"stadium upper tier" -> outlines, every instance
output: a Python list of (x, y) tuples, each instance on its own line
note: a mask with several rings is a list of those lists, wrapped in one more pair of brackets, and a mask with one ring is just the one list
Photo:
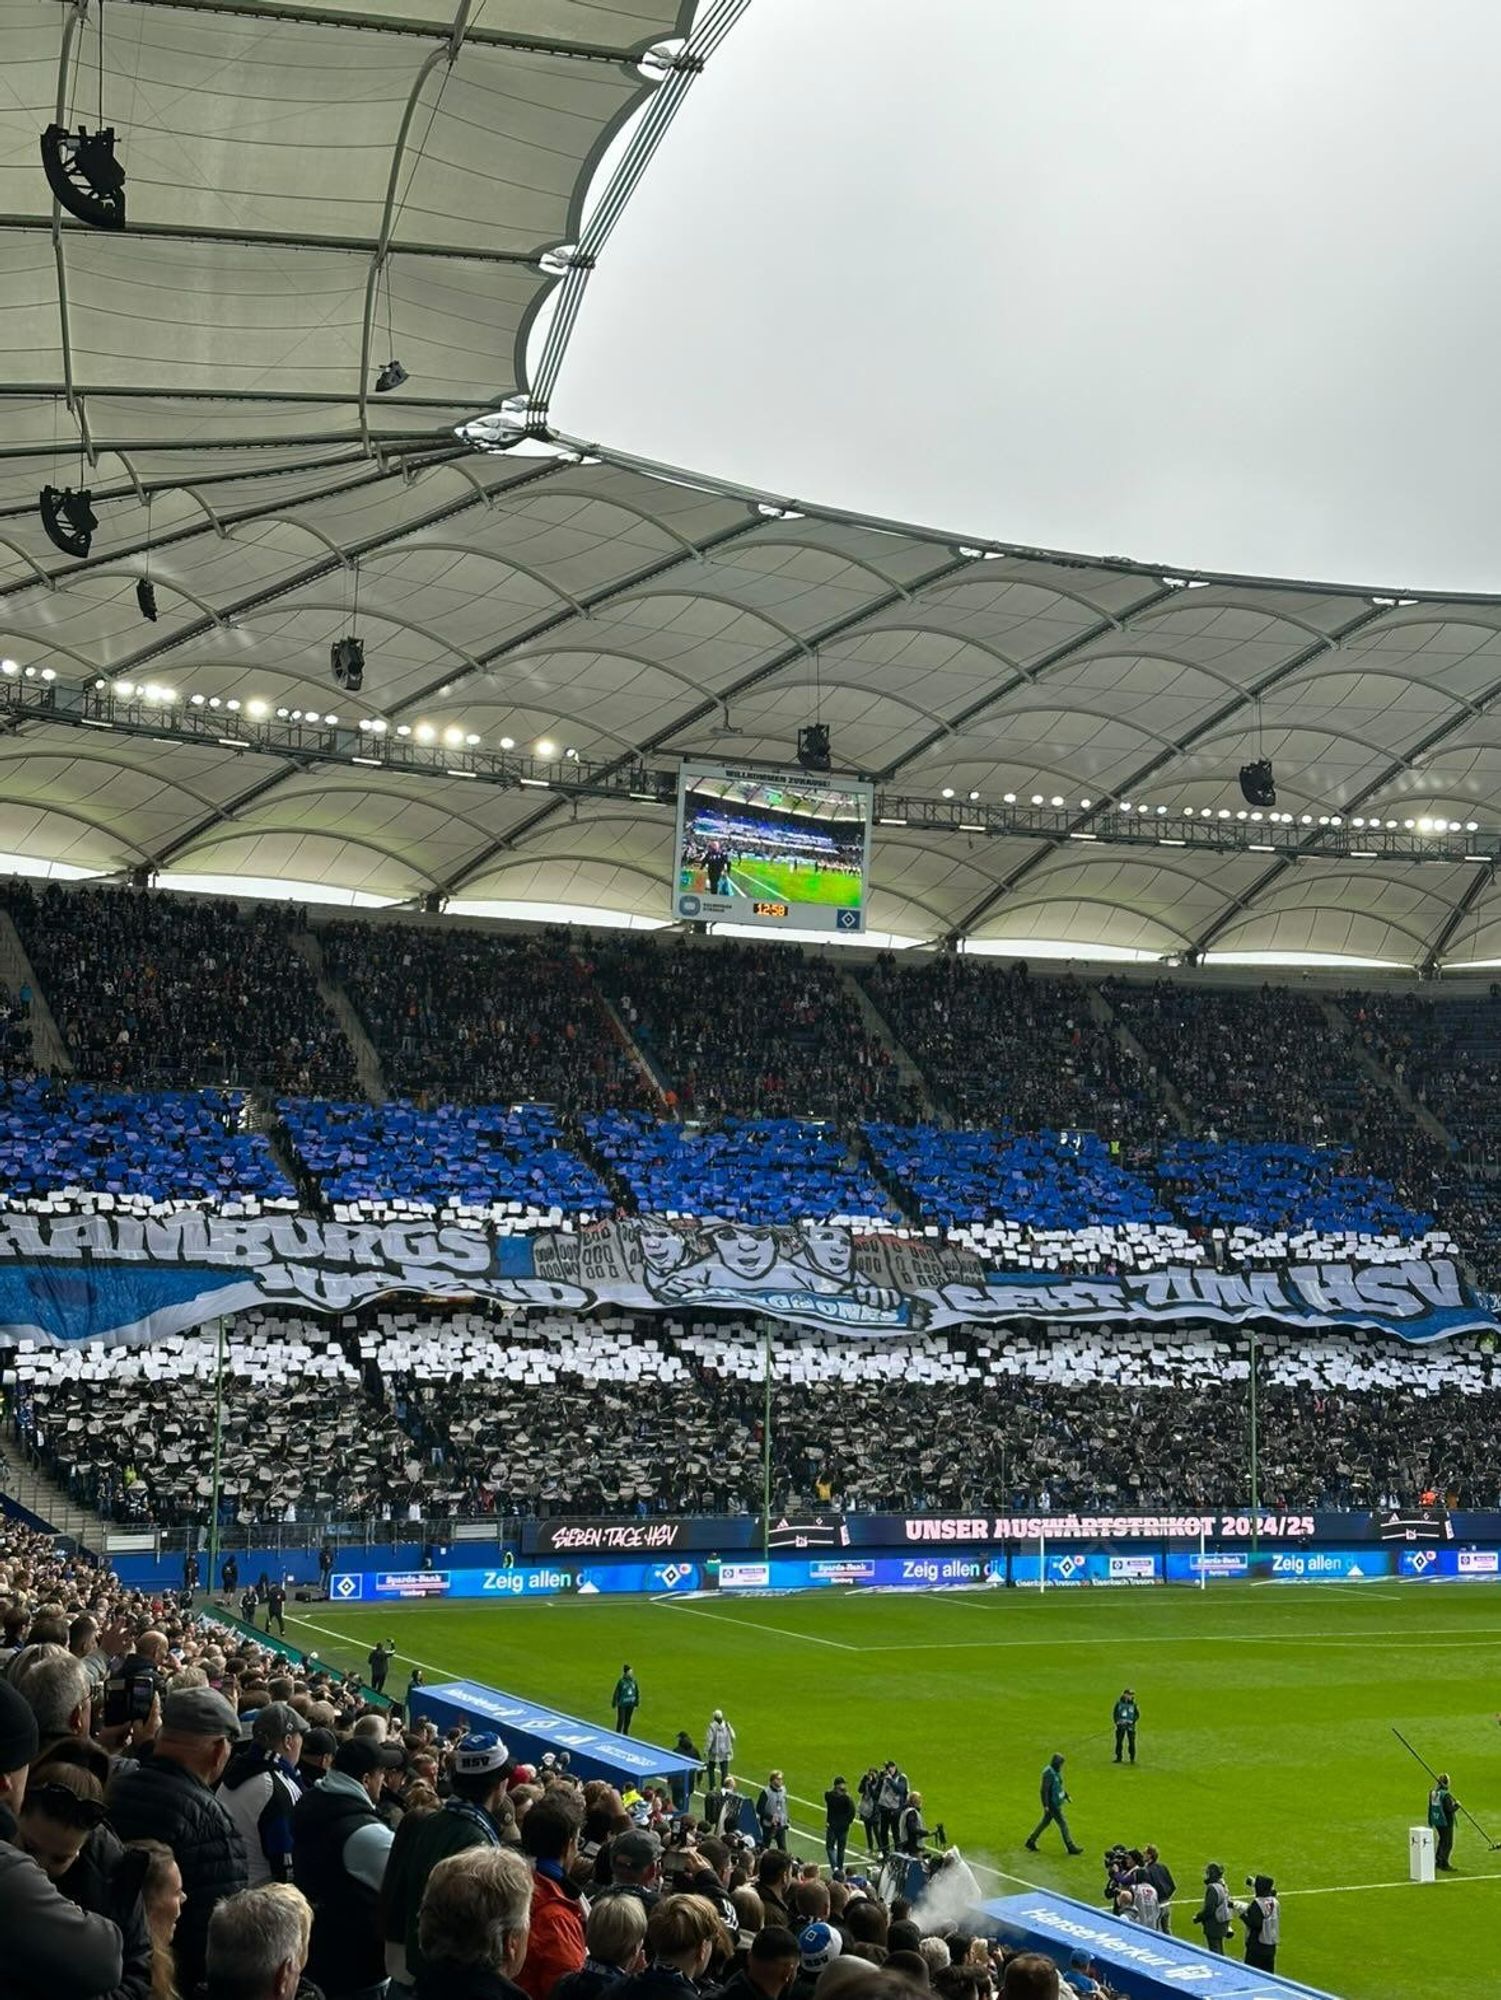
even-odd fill
[[(1488, 1178), (1501, 1114), (1501, 998), (1427, 1001), (1159, 978), (1086, 983), (977, 959), (876, 957), (858, 967), (784, 946), (497, 933), (436, 922), (328, 922), (314, 932), (298, 914), (124, 889), (74, 890), (12, 883), (5, 899), (19, 935), (1, 1022), (0, 1170), (12, 1201), (304, 1203), (342, 1216), (418, 1211), (510, 1221), (635, 1209), (762, 1221), (811, 1217), (985, 1231), (992, 1250), (1093, 1230), (1095, 1261), (1153, 1262), (1221, 1229), (1245, 1258), (1289, 1234), (1359, 1231), (1412, 1242), (1434, 1227), (1451, 1231), (1481, 1273), (1495, 1265), (1500, 1206)], [(1090, 1261), (1077, 1243), (1051, 1250), (1060, 1262)]]

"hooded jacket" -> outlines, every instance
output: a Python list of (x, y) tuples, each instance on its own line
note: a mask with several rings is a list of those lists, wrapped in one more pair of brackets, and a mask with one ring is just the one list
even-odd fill
[(250, 1886), (257, 1887), (271, 1881), (292, 1881), (292, 1822), (301, 1787), (290, 1766), (279, 1756), (250, 1740), (235, 1745), (219, 1785), (219, 1797), (240, 1835), (246, 1851)]

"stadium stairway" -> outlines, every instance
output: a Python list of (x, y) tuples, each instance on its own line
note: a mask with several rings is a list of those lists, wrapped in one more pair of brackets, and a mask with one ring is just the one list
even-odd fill
[(36, 1516), (49, 1523), (56, 1533), (68, 1535), (95, 1552), (103, 1551), (109, 1528), (101, 1516), (72, 1502), (64, 1490), (34, 1470), (7, 1427), (0, 1430), (0, 1491)]
[(1156, 1065), (1136, 1036), (1120, 1021), (1100, 987), (1087, 982), (1084, 989), (1090, 1013), (1097, 1023), (1111, 1033), (1144, 1075), (1151, 1080), (1179, 1131), (1186, 1135), (1191, 1133), (1192, 1127), (1184, 1106), (1167, 1074)]
[(32, 995), (28, 1024), (31, 1030), (33, 1055), (38, 1069), (71, 1074), (74, 1068), (73, 1061), (35, 974), (9, 911), (0, 908), (0, 978), (13, 994), (18, 994), (23, 985), (29, 985)]
[(1417, 1100), (1407, 1088), (1362, 1042), (1349, 1018), (1334, 1000), (1315, 996), (1332, 1031), (1348, 1053), (1352, 1061), (1393, 1096), (1417, 1125), (1452, 1155), (1458, 1150), (1456, 1142), (1436, 1116)]
[(355, 1007), (342, 987), (329, 972), (319, 938), (311, 930), (294, 932), (290, 941), (312, 970), (320, 996), (341, 1027), (355, 1056), (356, 1070), (362, 1091), (370, 1102), (383, 1105), (388, 1095), (378, 1054)]
[(590, 986), (594, 997), (613, 1032), (659, 1101), (664, 1114), (669, 1112), (670, 1083), (665, 1074), (633, 1035), (600, 984), (594, 981), (582, 956), (576, 950), (572, 955), (578, 968), (580, 979)]
[(891, 1055), (900, 1082), (917, 1096), (921, 1106), (921, 1116), (929, 1123), (951, 1128), (954, 1121), (948, 1110), (937, 1102), (925, 1077), (899, 1040), (861, 981), (846, 967), (839, 967), (840, 977), (846, 990), (852, 997), (869, 1032)]

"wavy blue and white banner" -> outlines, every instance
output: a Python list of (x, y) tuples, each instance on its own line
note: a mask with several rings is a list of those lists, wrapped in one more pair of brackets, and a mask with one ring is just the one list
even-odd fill
[(823, 1221), (772, 1227), (715, 1219), (627, 1218), (569, 1231), (510, 1234), (418, 1221), (348, 1224), (294, 1216), (236, 1218), (190, 1211), (161, 1219), (0, 1213), (0, 1339), (67, 1345), (93, 1340), (144, 1341), (197, 1327), (224, 1315), (274, 1304), (340, 1313), (387, 1296), (482, 1297), (519, 1307), (582, 1311), (598, 1305), (677, 1312), (716, 1308), (876, 1339), (963, 1323), (1206, 1323), (1376, 1328), (1415, 1343), (1501, 1328), (1491, 1307), (1478, 1301), (1451, 1260), (1417, 1257), (1397, 1263), (1328, 1262), (1233, 1274), (1186, 1266), (1107, 1277), (993, 1269), (964, 1245), (851, 1231)]

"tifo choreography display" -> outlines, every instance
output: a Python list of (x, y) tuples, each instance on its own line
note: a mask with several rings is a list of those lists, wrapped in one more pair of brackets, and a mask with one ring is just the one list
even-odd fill
[(726, 1308), (871, 1338), (954, 1325), (1023, 1321), (1160, 1323), (1268, 1321), (1287, 1326), (1374, 1327), (1416, 1342), (1501, 1328), (1448, 1259), (1294, 1265), (1280, 1273), (1172, 1267), (1111, 1278), (997, 1270), (964, 1245), (857, 1233), (833, 1223), (811, 1221), (789, 1229), (706, 1217), (693, 1223), (643, 1216), (562, 1231), (532, 1229), (511, 1233), (418, 1221), (351, 1224), (288, 1216), (236, 1219), (194, 1211), (157, 1219), (14, 1215), (0, 1218), (0, 1336), (63, 1344), (99, 1337), (149, 1339), (276, 1301), (339, 1312), (396, 1293), (467, 1296), (550, 1310)]

